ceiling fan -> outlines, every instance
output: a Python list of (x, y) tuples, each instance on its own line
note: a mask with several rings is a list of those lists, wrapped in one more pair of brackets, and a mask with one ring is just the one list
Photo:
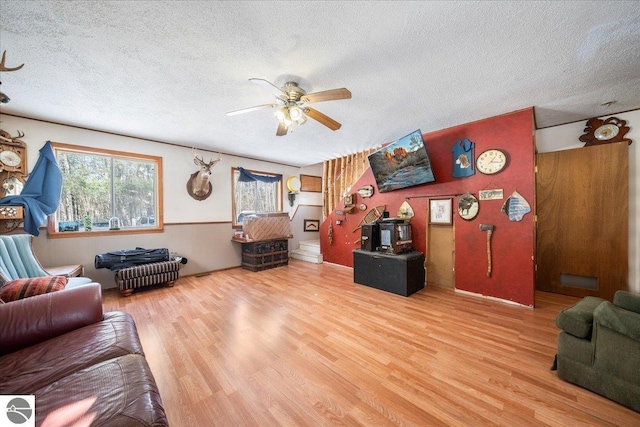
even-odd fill
[(296, 82), (288, 82), (280, 88), (267, 80), (256, 78), (251, 78), (250, 81), (272, 92), (276, 97), (276, 103), (260, 105), (228, 112), (227, 115), (231, 116), (268, 108), (278, 108), (275, 114), (279, 122), (276, 134), (278, 136), (283, 136), (293, 130), (294, 125), (301, 125), (306, 122), (307, 117), (315, 120), (334, 131), (341, 127), (340, 123), (320, 112), (305, 105), (311, 103), (345, 99), (351, 99), (351, 93), (348, 89), (344, 88), (335, 89), (307, 94)]

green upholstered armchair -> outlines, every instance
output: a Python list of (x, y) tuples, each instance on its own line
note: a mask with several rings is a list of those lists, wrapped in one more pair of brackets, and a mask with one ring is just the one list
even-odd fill
[[(0, 235), (0, 286), (9, 281), (22, 278), (29, 278), (47, 276), (51, 276), (41, 265), (32, 250), (32, 236), (28, 234), (13, 234), (9, 235)], [(71, 288), (91, 283), (91, 279), (83, 277), (70, 277), (65, 288)]]
[(604, 396), (640, 413), (640, 295), (618, 290), (614, 297), (613, 303), (599, 298), (586, 297), (557, 315), (556, 324), (562, 330), (558, 337), (558, 350), (555, 364), (558, 377)]

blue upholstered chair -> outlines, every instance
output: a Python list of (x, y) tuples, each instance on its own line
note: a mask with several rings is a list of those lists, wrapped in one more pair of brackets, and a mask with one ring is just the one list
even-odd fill
[[(51, 275), (42, 267), (32, 250), (32, 236), (28, 234), (12, 234), (10, 235), (0, 235), (0, 285), (12, 280), (23, 278), (31, 278)], [(72, 288), (93, 282), (91, 279), (83, 277), (70, 277), (65, 288)]]

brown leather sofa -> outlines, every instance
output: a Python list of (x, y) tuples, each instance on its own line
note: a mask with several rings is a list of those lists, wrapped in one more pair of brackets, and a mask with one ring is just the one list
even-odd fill
[(36, 296), (0, 305), (0, 394), (35, 394), (36, 425), (41, 425), (45, 420), (56, 421), (55, 425), (71, 425), (73, 420), (87, 420), (91, 425), (114, 426), (167, 426), (168, 424), (157, 385), (145, 358), (133, 319), (128, 313), (118, 312), (103, 313), (100, 285), (95, 283), (75, 288)]

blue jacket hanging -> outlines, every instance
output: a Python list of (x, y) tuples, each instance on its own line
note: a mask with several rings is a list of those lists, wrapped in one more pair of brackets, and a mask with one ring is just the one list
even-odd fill
[(0, 205), (22, 205), (25, 211), (24, 224), (24, 231), (35, 236), (39, 236), (39, 227), (46, 222), (47, 216), (53, 214), (58, 208), (60, 201), (62, 189), (62, 175), (49, 140), (45, 144), (40, 150), (40, 155), (36, 164), (29, 175), (20, 195), (11, 195), (0, 199)]

